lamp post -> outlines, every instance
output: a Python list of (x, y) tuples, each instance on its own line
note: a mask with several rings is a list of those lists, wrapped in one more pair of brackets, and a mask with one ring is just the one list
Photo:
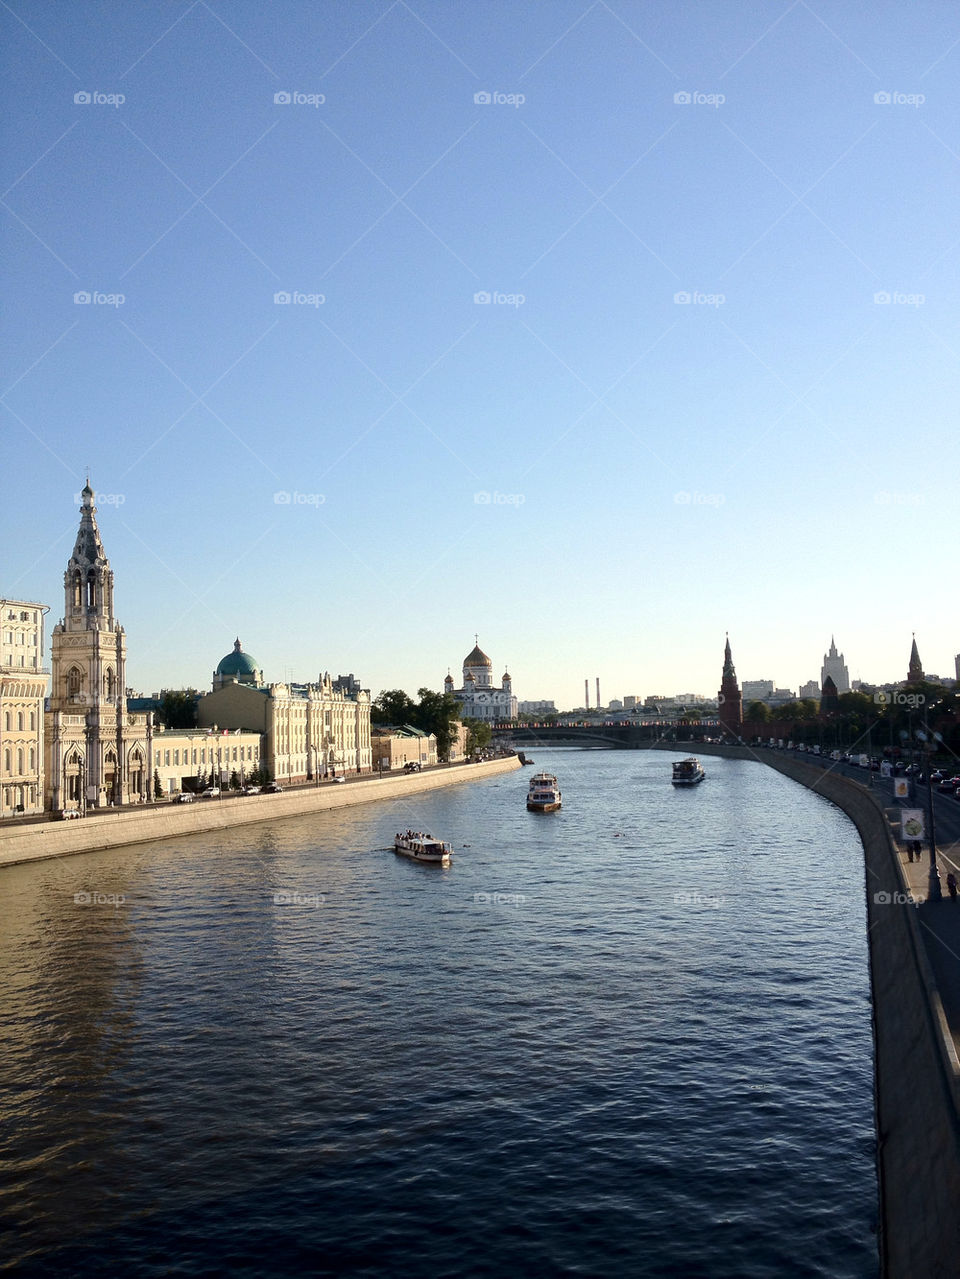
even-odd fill
[(940, 735), (935, 733), (930, 740), (927, 733), (918, 730), (917, 737), (923, 744), (927, 757), (926, 764), (927, 806), (930, 852), (930, 862), (928, 876), (928, 901), (942, 901), (942, 891), (936, 859), (936, 839), (932, 784), (933, 757), (936, 747), (935, 743)]

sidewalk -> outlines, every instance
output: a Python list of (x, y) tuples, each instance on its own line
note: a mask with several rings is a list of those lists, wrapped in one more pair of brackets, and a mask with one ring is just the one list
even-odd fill
[(905, 845), (898, 842), (898, 850), (904, 877), (913, 898), (918, 902), (917, 911), (920, 932), (957, 1052), (960, 1057), (960, 897), (956, 903), (951, 901), (946, 885), (947, 874), (952, 870), (960, 882), (960, 841), (938, 842), (937, 862), (943, 896), (942, 902), (928, 902), (930, 854), (928, 846), (924, 844), (920, 861), (908, 862)]

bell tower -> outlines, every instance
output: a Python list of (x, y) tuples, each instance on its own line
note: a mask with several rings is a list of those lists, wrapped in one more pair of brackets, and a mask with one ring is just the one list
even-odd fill
[(742, 725), (742, 698), (733, 664), (729, 636), (727, 635), (725, 647), (721, 686), (718, 697), (718, 718), (721, 724), (735, 737), (739, 738)]
[[(94, 494), (88, 480), (81, 494), (80, 523), (75, 545), (64, 574), (64, 615), (51, 634), (51, 692), (49, 700), (49, 733), (52, 751), (50, 780), (55, 808), (72, 802), (97, 807), (139, 800), (146, 795), (146, 766), (149, 759), (141, 744), (131, 753), (131, 739), (141, 737), (146, 726), (142, 716), (131, 717), (126, 714), (126, 637), (114, 614), (114, 576), (104, 550), (97, 524)], [(76, 770), (74, 782), (62, 776), (65, 766), (58, 753)]]

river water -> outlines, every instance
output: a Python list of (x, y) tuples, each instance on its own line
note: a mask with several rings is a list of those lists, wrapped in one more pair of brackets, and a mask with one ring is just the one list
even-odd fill
[[(0, 872), (2, 1028), (2, 1253), (24, 1273), (101, 1275), (668, 1276), (723, 1278), (877, 1275), (872, 1063), (862, 852), (853, 824), (825, 801), (757, 763), (706, 759), (707, 781), (690, 791), (671, 788), (669, 753), (551, 749), (536, 758), (560, 777), (565, 805), (558, 814), (527, 814), (523, 801), (530, 770), (356, 809), (17, 867)], [(450, 869), (414, 864), (384, 850), (396, 829), (430, 829), (457, 849)]]

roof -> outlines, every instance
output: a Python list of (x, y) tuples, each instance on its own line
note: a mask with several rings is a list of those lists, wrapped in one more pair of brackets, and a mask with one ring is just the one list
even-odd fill
[(492, 660), (481, 650), (477, 644), (468, 656), (464, 660), (463, 666), (480, 666), (492, 668)]
[(216, 669), (216, 674), (225, 675), (257, 674), (259, 668), (256, 659), (241, 649), (239, 638), (237, 638), (232, 652), (228, 654), (221, 660)]

